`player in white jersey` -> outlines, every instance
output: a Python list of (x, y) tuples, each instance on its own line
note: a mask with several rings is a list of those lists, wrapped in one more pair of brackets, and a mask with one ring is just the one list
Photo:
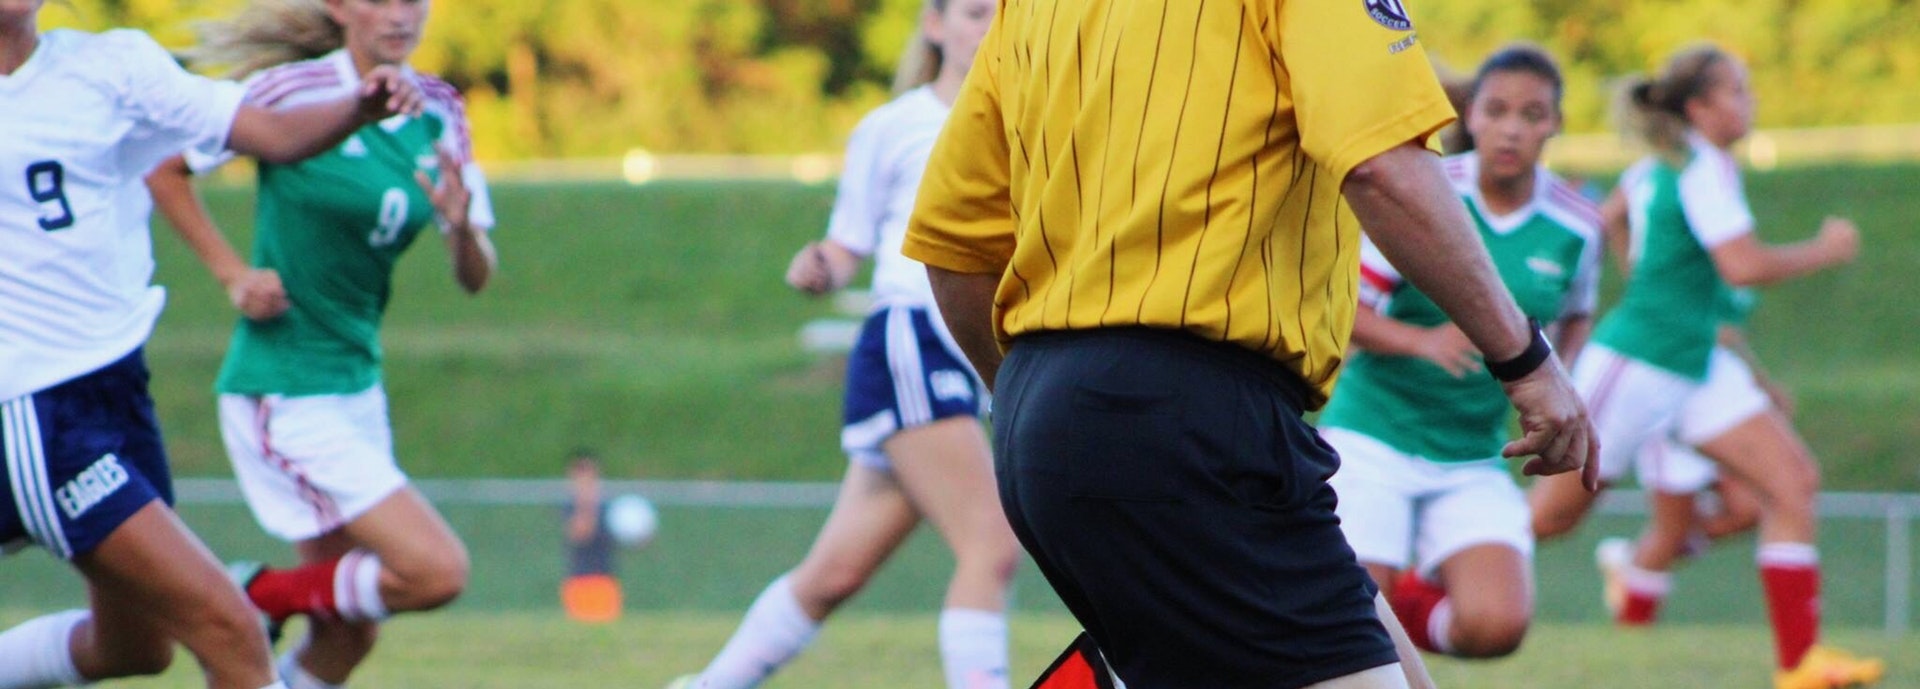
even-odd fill
[(1008, 686), (1005, 596), (1020, 550), (998, 502), (989, 448), (979, 417), (984, 407), (984, 389), (937, 314), (924, 266), (899, 253), (923, 168), (997, 4), (990, 0), (931, 0), (923, 17), (922, 34), (905, 58), (896, 87), (911, 88), (864, 119), (851, 138), (826, 240), (807, 244), (793, 259), (786, 277), (791, 287), (815, 296), (846, 286), (864, 258), (872, 258), (874, 307), (849, 358), (842, 445), (851, 458), (832, 512), (802, 563), (772, 583), (755, 601), (732, 638), (701, 674), (676, 680), (676, 686), (710, 689), (742, 689), (755, 686), (804, 649), (827, 616), (857, 592), (923, 519), (931, 523), (954, 551), (956, 565), (938, 627), (947, 684), (951, 689), (1003, 689)]
[[(1676, 53), (1658, 79), (1639, 79), (1623, 90), (1622, 121), (1656, 152), (1629, 169), (1605, 209), (1610, 221), (1631, 227), (1631, 270), (1621, 301), (1601, 320), (1575, 368), (1573, 379), (1586, 399), (1601, 438), (1600, 473), (1609, 482), (1621, 476), (1642, 444), (1670, 430), (1725, 358), (1714, 355), (1721, 314), (1715, 306), (1727, 289), (1774, 283), (1850, 262), (1858, 252), (1858, 231), (1849, 220), (1828, 217), (1816, 238), (1786, 245), (1763, 244), (1754, 234), (1754, 221), (1730, 148), (1751, 130), (1754, 104), (1744, 64), (1719, 48), (1703, 46)], [(1883, 665), (1818, 645), (1820, 565), (1816, 546), (1818, 467), (1790, 420), (1777, 409), (1762, 407), (1731, 421), (1697, 445), (1705, 454), (1751, 484), (1761, 496), (1760, 546), (1756, 558), (1776, 641), (1776, 689), (1819, 689), (1877, 682)], [(1536, 537), (1547, 540), (1572, 530), (1596, 499), (1577, 484), (1550, 477), (1537, 482), (1530, 497)], [(1627, 571), (1627, 584), (1650, 593), (1664, 586), (1665, 572)]]
[(152, 38), (128, 29), (95, 34), (66, 30), (39, 32), (37, 19), (44, 0), (0, 0), (0, 172), (0, 334), (0, 458), (4, 458), (0, 538), (9, 551), (30, 541), (69, 561), (87, 579), (92, 607), (36, 618), (0, 633), (0, 689), (78, 685), (108, 678), (161, 672), (171, 663), (174, 642), (185, 645), (205, 671), (207, 686), (222, 689), (281, 687), (272, 670), (266, 636), (252, 610), (209, 553), (171, 511), (171, 477), (151, 401), (141, 349), (163, 304), (163, 291), (150, 285), (153, 262), (147, 224), (150, 204), (141, 180), (158, 161), (187, 147), (230, 147), (273, 160), (293, 161), (326, 149), (363, 123), (419, 107), (419, 91), (395, 71), (383, 70), (354, 93), (278, 114), (242, 105), (240, 87), (187, 74)]
[(343, 685), (374, 648), (379, 624), (392, 614), (435, 609), (452, 601), (465, 589), (470, 566), (465, 546), (432, 505), (408, 481), (395, 456), (382, 379), (380, 329), (396, 263), (413, 242), (437, 225), (460, 288), (478, 293), (493, 275), (492, 216), (482, 175), (472, 161), (463, 106), (452, 86), (406, 66), (424, 27), (429, 6), (425, 0), (256, 0), (228, 21), (204, 24), (196, 58), (258, 71), (248, 80), (247, 102), (277, 111), (353, 88), (370, 69), (398, 69), (420, 84), (426, 103), (419, 117), (392, 118), (361, 128), (330, 151), (293, 165), (260, 163), (252, 263), (241, 261), (194, 196), (187, 170), (218, 166), (227, 156), (194, 155), (166, 163), (148, 180), (161, 210), (223, 284), (242, 313), (217, 380), (222, 437), (247, 502), (263, 529), (294, 546), (300, 563), (283, 569), (240, 563), (233, 568), (253, 603), (275, 621), (302, 614), (309, 620), (307, 638), (284, 654), (278, 667), (291, 689), (328, 689)]

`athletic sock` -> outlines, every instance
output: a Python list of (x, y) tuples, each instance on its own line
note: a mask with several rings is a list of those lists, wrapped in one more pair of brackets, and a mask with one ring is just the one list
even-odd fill
[[(1388, 596), (1388, 602), (1412, 643), (1418, 648), (1429, 652), (1444, 653), (1434, 634), (1433, 619), (1436, 608), (1445, 600), (1445, 591), (1425, 581), (1410, 570), (1397, 579), (1391, 592)], [(1439, 637), (1446, 637), (1443, 627)]]
[(939, 617), (938, 634), (948, 689), (1008, 689), (1008, 627), (1004, 613), (960, 608), (946, 608)]
[(1626, 591), (1625, 601), (1616, 618), (1617, 623), (1630, 626), (1639, 626), (1651, 624), (1656, 620), (1659, 606), (1672, 589), (1672, 575), (1668, 572), (1647, 570), (1628, 562), (1620, 565), (1619, 572)]
[(737, 630), (693, 685), (700, 689), (751, 689), (788, 662), (810, 644), (819, 629), (819, 622), (809, 617), (801, 607), (792, 590), (789, 576), (782, 576), (770, 584), (752, 604)]
[(1765, 543), (1757, 551), (1757, 560), (1776, 642), (1777, 658), (1781, 669), (1790, 670), (1798, 666), (1807, 651), (1817, 640), (1820, 618), (1819, 602), (1820, 574), (1817, 549), (1814, 545), (1801, 543)]
[(87, 610), (67, 610), (33, 619), (0, 633), (0, 689), (37, 689), (67, 686), (81, 686), (85, 681), (74, 665), (71, 650), (71, 637), (76, 627), (91, 617)]
[(278, 620), (301, 614), (351, 621), (380, 621), (389, 615), (379, 593), (380, 561), (371, 551), (356, 549), (337, 559), (286, 570), (264, 569), (248, 586), (246, 591), (253, 603), (271, 618)]
[(288, 685), (281, 681), (277, 681), (274, 683), (261, 688), (263, 689), (289, 689)]

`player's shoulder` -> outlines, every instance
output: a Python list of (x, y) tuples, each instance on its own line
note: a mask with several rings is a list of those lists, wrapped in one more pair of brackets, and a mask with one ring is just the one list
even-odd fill
[(137, 59), (172, 59), (169, 53), (154, 39), (144, 32), (135, 29), (119, 28), (96, 33), (67, 29), (56, 30), (47, 33), (54, 40), (67, 45), (69, 50), (91, 54), (110, 59), (126, 58)]
[(932, 92), (930, 87), (923, 86), (908, 91), (869, 112), (861, 121), (856, 130), (884, 136), (919, 129), (930, 128), (937, 130), (946, 117), (946, 107)]
[(438, 76), (422, 72), (415, 72), (414, 76), (423, 96), (429, 104), (456, 109), (464, 109), (464, 97), (458, 88)]
[(1475, 152), (1469, 151), (1446, 156), (1441, 159), (1443, 171), (1456, 194), (1467, 195), (1472, 193), (1477, 182), (1478, 168), (1479, 161)]
[(255, 72), (246, 79), (248, 102), (259, 107), (274, 107), (301, 93), (328, 92), (351, 86), (348, 73), (339, 63), (343, 54), (336, 52), (318, 57), (279, 64)]
[(1541, 186), (1539, 196), (1542, 209), (1559, 223), (1586, 239), (1593, 240), (1598, 239), (1601, 222), (1601, 215), (1598, 204), (1573, 183), (1555, 173), (1542, 169), (1538, 182)]
[(84, 78), (131, 74), (138, 69), (172, 61), (172, 56), (150, 36), (135, 29), (116, 29), (97, 33), (71, 29), (54, 29), (41, 34), (41, 59), (66, 75)]

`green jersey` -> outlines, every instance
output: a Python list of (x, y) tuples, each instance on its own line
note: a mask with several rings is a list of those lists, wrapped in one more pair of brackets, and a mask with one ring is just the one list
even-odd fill
[[(1478, 461), (1497, 457), (1507, 438), (1511, 405), (1499, 383), (1483, 372), (1456, 378), (1436, 364), (1417, 357), (1393, 356), (1358, 350), (1347, 366), (1319, 424), (1360, 432), (1388, 444), (1400, 452), (1438, 462)], [(1456, 191), (1463, 197), (1497, 270), (1523, 312), (1544, 323), (1592, 313), (1596, 296), (1600, 250), (1597, 207), (1565, 182), (1543, 169), (1536, 172), (1535, 196), (1529, 205), (1504, 217), (1491, 214), (1479, 195), (1477, 156), (1468, 153), (1446, 159), (1445, 166)], [(1432, 300), (1400, 276), (1369, 241), (1362, 252), (1362, 305), (1400, 322), (1427, 328), (1447, 323), (1449, 319)]]
[(1714, 247), (1750, 233), (1754, 223), (1734, 161), (1727, 153), (1695, 137), (1687, 163), (1678, 167), (1660, 158), (1645, 159), (1625, 172), (1620, 183), (1630, 204), (1633, 267), (1620, 302), (1597, 325), (1593, 340), (1632, 359), (1696, 380), (1704, 379), (1719, 325), (1728, 315), (1729, 287), (1721, 277), (1709, 251)]
[[(414, 178), (417, 170), (437, 181), (441, 172), (434, 147), (446, 146), (463, 165), (460, 171), (475, 196), (469, 217), (482, 228), (492, 224), (483, 181), (471, 167), (463, 114), (456, 94), (441, 81), (416, 75), (429, 105), (419, 117), (397, 117), (362, 128), (332, 150), (295, 164), (260, 163), (253, 265), (278, 271), (292, 306), (283, 316), (264, 322), (240, 319), (215, 386), (222, 393), (304, 395), (356, 393), (380, 383), (382, 352), (377, 332), (390, 296), (393, 269), (397, 260), (435, 217), (429, 198)], [(344, 51), (268, 70), (250, 83), (249, 100), (263, 107), (284, 107), (338, 96), (358, 87), (358, 77)]]

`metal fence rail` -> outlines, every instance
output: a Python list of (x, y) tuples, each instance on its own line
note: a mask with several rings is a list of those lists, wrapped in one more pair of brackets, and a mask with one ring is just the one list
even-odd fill
[[(1884, 628), (1889, 635), (1906, 635), (1910, 629), (1911, 585), (1913, 575), (1912, 522), (1920, 512), (1920, 494), (1833, 492), (1821, 494), (1817, 512), (1824, 518), (1884, 520), (1886, 533), (1885, 604)], [(832, 504), (839, 485), (826, 482), (654, 481), (607, 480), (602, 489), (610, 493), (637, 493), (661, 505), (697, 507), (755, 508), (825, 508)], [(500, 506), (542, 506), (562, 504), (570, 493), (566, 479), (429, 479), (414, 482), (433, 501), (447, 505)], [(229, 479), (185, 478), (176, 480), (175, 489), (179, 501), (191, 504), (239, 504), (243, 501), (236, 484)], [(1645, 494), (1637, 490), (1611, 490), (1597, 504), (1601, 514), (1644, 517), (1648, 509)]]

